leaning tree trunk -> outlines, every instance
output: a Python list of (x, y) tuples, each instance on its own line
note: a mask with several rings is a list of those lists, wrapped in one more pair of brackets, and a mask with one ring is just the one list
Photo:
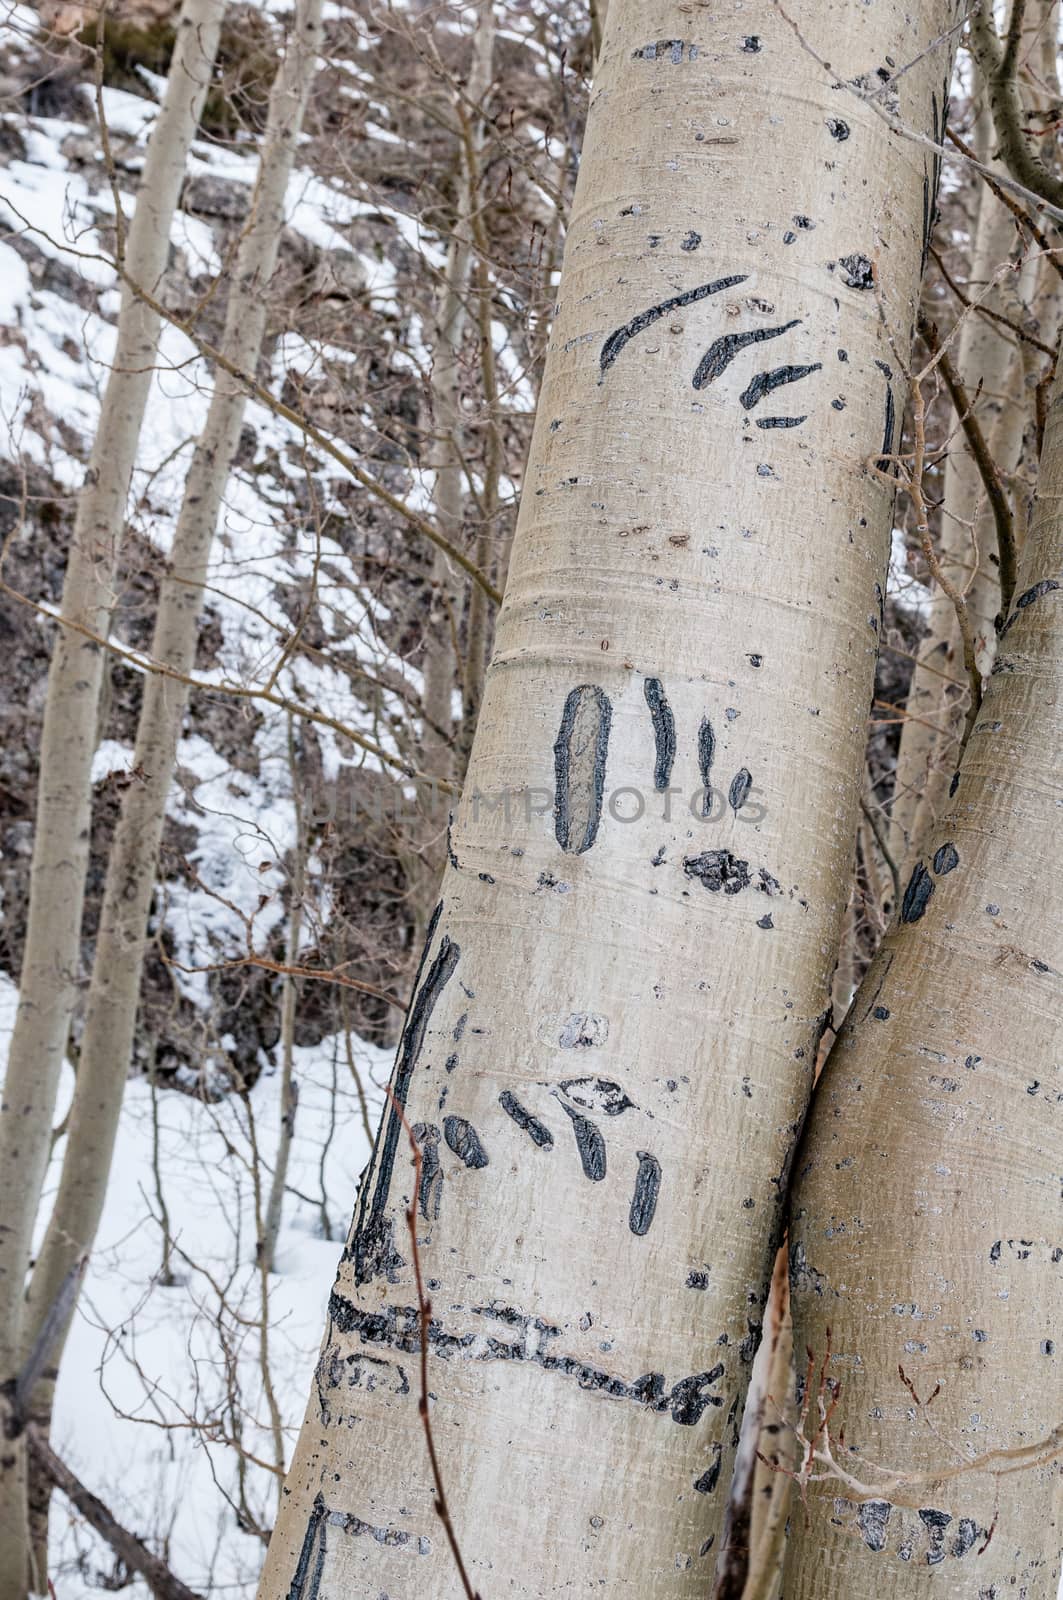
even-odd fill
[[(218, 373), (208, 416), (192, 460), (172, 546), (160, 590), (151, 656), (175, 673), (146, 675), (133, 761), (137, 778), (126, 790), (109, 858), (68, 1137), (57, 1196), (30, 1283), (23, 1333), (23, 1350), (31, 1344), (73, 1264), (92, 1247), (103, 1207), (124, 1086), (130, 1062), (148, 919), (165, 810), (188, 693), (182, 679), (193, 667), (206, 567), (221, 502), (239, 440), (247, 396), (235, 382)], [(284, 202), (320, 41), (322, 0), (299, 0), (292, 36), (273, 87), (258, 181), (253, 194), (250, 219), (239, 246), (229, 294), (222, 348), (238, 369), (253, 372), (260, 352), (284, 214)]]
[[(260, 1590), (264, 1600), (324, 1600), (325, 1594), (456, 1596), (459, 1586), (434, 1505), (418, 1403), (419, 1312), (405, 1218), (413, 1171), (397, 1107), (403, 1106), (422, 1149), (415, 1235), (432, 1304), (426, 1365), (435, 1446), (463, 1555), (484, 1595), (704, 1595), (711, 1581), (733, 1447), (769, 1280), (780, 1203), (825, 1014), (850, 861), (891, 520), (891, 495), (864, 465), (891, 448), (904, 397), (883, 322), (906, 345), (934, 193), (930, 157), (895, 136), (864, 98), (838, 89), (769, 0), (719, 8), (611, 0), (511, 567), (466, 786), (385, 1113), (331, 1301), (322, 1356)], [(888, 86), (907, 122), (939, 129), (950, 65), (951, 0), (910, 10), (896, 0), (859, 8), (824, 1), (804, 7), (801, 30), (841, 78), (875, 82), (882, 63), (922, 58)]]
[[(0, 1123), (0, 1393), (17, 1368), (24, 1277), (39, 1196), (49, 1153), (51, 1118), (77, 990), (82, 907), (89, 848), (91, 776), (104, 657), (102, 647), (83, 632), (59, 628), (49, 673), (43, 723), (27, 930), (21, 970), (19, 1006), (9, 1054)], [(62, 616), (94, 635), (107, 634), (131, 473), (157, 354), (159, 318), (123, 287), (116, 348), (85, 483), (79, 497), (62, 596)], [(170, 228), (191, 143), (209, 84), (224, 7), (220, 0), (184, 0), (165, 97), (150, 139), (134, 215), (124, 242), (123, 263), (132, 276), (156, 291), (168, 258)], [(25, 1528), (24, 1450), (0, 1451), (0, 1593), (14, 1597), (24, 1591), (28, 1563)]]
[(1063, 1181), (1063, 1086), (1059, 1050), (1063, 1019), (1063, 876), (1057, 844), (1063, 778), (1063, 389), (1057, 381), (1046, 430), (1038, 495), (1018, 598), (1003, 630), (995, 672), (944, 813), (908, 883), (899, 925), (876, 958), (817, 1091), (795, 1191), (791, 1262), (796, 1349), (813, 1351), (827, 1382), (840, 1382), (834, 1421), (846, 1431), (838, 1472), (817, 1486), (791, 1529), (786, 1600), (910, 1600), (1022, 1595), (1028, 1600), (1056, 1600), (1063, 1544), (1054, 1490), (1063, 1438), (1061, 1185)]

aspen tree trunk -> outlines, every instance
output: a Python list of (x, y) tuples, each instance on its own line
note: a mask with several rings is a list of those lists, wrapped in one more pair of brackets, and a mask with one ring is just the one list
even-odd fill
[[(282, 1217), (286, 1184), (298, 1105), (298, 1085), (294, 1076), (294, 1043), (298, 991), (296, 978), (289, 972), (282, 980), (280, 1031), (281, 1074), (280, 1087), (281, 1110), (280, 1131), (259, 1251), (260, 1264), (266, 1273), (273, 1272), (276, 1247)], [(291, 969), (297, 964), (301, 939), (307, 846), (299, 787), (299, 772), (296, 757), (294, 717), (288, 713), (288, 752), (296, 825), (285, 962)]]
[[(50, 668), (43, 723), (27, 929), (20, 980), (20, 993), (0, 1112), (0, 1394), (17, 1370), (24, 1279), (39, 1196), (49, 1153), (51, 1118), (76, 995), (83, 899), (89, 847), (91, 775), (103, 665), (103, 649), (80, 633), (59, 629)], [(123, 288), (117, 342), (101, 409), (99, 427), (78, 505), (62, 595), (62, 615), (98, 634), (108, 632), (117, 554), (124, 526), (130, 478), (157, 353), (159, 319)], [(220, 0), (184, 0), (165, 96), (150, 139), (134, 214), (124, 245), (124, 263), (136, 279), (156, 291), (168, 259), (170, 228), (190, 146), (209, 84), (224, 8)], [(20, 1444), (0, 1453), (0, 1593), (17, 1598), (27, 1581), (24, 1451)]]
[[(433, 475), (433, 514), (439, 528), (452, 543), (461, 543), (464, 507), (463, 418), (461, 399), (462, 348), (467, 324), (473, 249), (472, 207), (483, 203), (476, 191), (478, 172), (474, 162), (482, 143), (482, 123), (478, 114), (468, 149), (461, 143), (454, 223), (448, 247), (435, 327), (431, 380), (433, 438), (427, 464)], [(459, 588), (449, 556), (436, 549), (432, 568), (433, 602), (428, 620), (423, 682), (424, 720), (420, 766), (432, 777), (449, 781), (456, 771), (453, 701), (460, 682), (458, 636), (462, 608)], [(421, 931), (430, 914), (444, 854), (445, 811), (428, 796), (427, 843), (418, 886)], [(491, 83), (495, 29), (493, 0), (486, 0), (472, 43), (472, 62), (466, 89), (468, 101), (479, 108)], [(455, 108), (460, 119), (470, 115), (463, 104)]]
[[(865, 100), (834, 87), (769, 0), (691, 9), (672, 0), (611, 0), (509, 577), (463, 798), (391, 1086), (420, 1143), (423, 1166), (414, 1219), (431, 1312), (426, 1356), (432, 1430), (451, 1512), (473, 1583), (486, 1596), (704, 1596), (710, 1586), (736, 1433), (768, 1285), (782, 1192), (826, 1012), (852, 847), (891, 517), (890, 493), (864, 469), (891, 441), (904, 399), (890, 358), (871, 261), (880, 259), (882, 313), (907, 347), (934, 181), (922, 148), (897, 140)], [(437, 1514), (419, 1411), (419, 1314), (406, 1219), (414, 1169), (395, 1109), (387, 1111), (331, 1297), (323, 1350), (259, 1593), (266, 1600), (390, 1594), (449, 1600), (462, 1591)], [(843, 80), (917, 60), (889, 85), (913, 126), (938, 125), (950, 68), (951, 4), (824, 4), (806, 5), (801, 29)]]
[[(1054, 1493), (1063, 1418), (1063, 1229), (1063, 1086), (1059, 1050), (1063, 1016), (1063, 877), (1058, 850), (1063, 760), (1063, 389), (1057, 381), (1046, 428), (1038, 495), (1017, 599), (1001, 638), (997, 664), (948, 804), (908, 882), (900, 923), (875, 961), (817, 1090), (795, 1190), (791, 1257), (795, 1348), (830, 1356), (826, 1374), (842, 1384), (835, 1422), (846, 1431), (838, 1459), (869, 1491), (864, 1497), (834, 1479), (810, 1493), (808, 1517), (793, 1521), (785, 1590), (787, 1600), (910, 1600), (921, 1595), (1056, 1600), (1063, 1544)], [(886, 1484), (875, 1466), (925, 1475), (910, 1483)]]
[[(150, 673), (145, 679), (133, 768), (143, 776), (126, 790), (108, 864), (68, 1139), (57, 1196), (29, 1287), (22, 1349), (31, 1344), (73, 1263), (92, 1247), (103, 1207), (124, 1086), (130, 1062), (147, 926), (165, 810), (187, 698), (187, 687), (170, 677)], [(253, 371), (259, 356), (284, 213), (284, 201), (321, 36), (321, 0), (299, 0), (292, 35), (271, 92), (269, 116), (251, 215), (238, 250), (226, 314), (223, 350), (242, 370)], [(185, 675), (193, 668), (203, 583), (220, 505), (238, 443), (246, 399), (235, 383), (218, 373), (207, 420), (191, 464), (167, 569), (161, 584), (152, 647), (152, 656)]]

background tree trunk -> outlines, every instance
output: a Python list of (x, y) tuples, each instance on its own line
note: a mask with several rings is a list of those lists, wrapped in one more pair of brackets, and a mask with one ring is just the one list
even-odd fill
[(798, 1168), (791, 1255), (795, 1348), (809, 1348), (840, 1391), (835, 1421), (846, 1437), (834, 1455), (867, 1493), (829, 1476), (810, 1494), (807, 1516), (793, 1519), (785, 1592), (789, 1600), (1024, 1594), (1031, 1600), (1055, 1600), (1063, 1551), (1055, 1490), (1063, 1406), (1059, 1202), (1063, 1161), (1058, 1044), (1063, 1023), (1063, 873), (1047, 841), (1058, 836), (1063, 774), (1063, 515), (1063, 390), (1057, 382), (1048, 417), (1037, 502), (1018, 598), (1001, 639), (997, 664), (947, 808), (910, 878), (899, 925), (876, 958), (819, 1086)]
[[(24, 1352), (31, 1344), (72, 1264), (93, 1246), (105, 1199), (115, 1136), (130, 1059), (150, 907), (166, 805), (187, 698), (187, 688), (178, 678), (148, 673), (138, 723), (133, 768), (138, 777), (126, 789), (108, 863), (73, 1104), (59, 1187), (29, 1287), (21, 1341)], [(268, 293), (284, 218), (284, 202), (320, 42), (321, 0), (299, 0), (288, 48), (271, 92), (269, 117), (250, 217), (238, 250), (226, 313), (224, 352), (242, 371), (255, 371), (269, 307)], [(182, 675), (194, 666), (202, 588), (221, 502), (239, 439), (247, 398), (235, 383), (219, 373), (205, 426), (193, 457), (167, 569), (161, 584), (151, 655)], [(50, 1393), (38, 1397), (37, 1417), (44, 1422), (50, 1412)]]
[[(24, 1280), (35, 1216), (49, 1152), (51, 1119), (76, 996), (83, 898), (89, 846), (91, 779), (103, 658), (102, 648), (79, 632), (59, 628), (50, 669), (42, 732), (28, 921), (21, 972), (19, 1002), (0, 1107), (0, 1389), (17, 1370)], [(62, 616), (98, 634), (108, 633), (117, 554), (124, 526), (128, 489), (157, 352), (159, 320), (124, 287), (115, 350), (86, 481), (80, 495), (62, 595)], [(135, 279), (156, 291), (167, 262), (170, 229), (187, 158), (209, 83), (224, 9), (221, 0), (186, 0), (181, 12), (166, 93), (148, 147), (136, 208), (124, 244), (124, 264)], [(16, 1600), (27, 1584), (25, 1454), (21, 1445), (0, 1453), (0, 1592)]]
[(826, 73), (770, 1), (720, 10), (611, 0), (514, 551), (464, 796), (392, 1084), (422, 1149), (418, 1194), (397, 1111), (386, 1114), (329, 1308), (324, 1348), (260, 1590), (263, 1600), (317, 1600), (339, 1591), (453, 1596), (459, 1588), (434, 1505), (418, 1403), (419, 1314), (404, 1209), (411, 1201), (431, 1310), (427, 1359), (431, 1422), (449, 1502), (473, 1582), (486, 1593), (704, 1596), (711, 1581), (730, 1463), (767, 1289), (781, 1198), (826, 1011), (850, 864), (891, 520), (891, 496), (864, 463), (892, 449), (904, 397), (884, 325), (906, 354), (933, 197), (932, 160), (832, 79), (872, 81), (885, 60), (909, 67), (889, 82), (906, 122), (940, 133), (951, 63), (952, 2), (922, 6), (809, 4), (801, 30), (833, 67)]
[[(465, 501), (464, 418), (462, 402), (463, 347), (468, 320), (474, 250), (473, 208), (480, 204), (478, 158), (483, 145), (481, 106), (491, 85), (495, 28), (493, 5), (490, 0), (480, 15), (472, 46), (472, 64), (463, 98), (455, 100), (454, 113), (463, 127), (471, 122), (460, 156), (454, 220), (439, 299), (434, 338), (430, 389), (432, 442), (427, 454), (428, 469), (433, 475), (433, 514), (440, 531), (453, 543), (461, 545)], [(436, 549), (432, 567), (434, 602), (426, 622), (423, 686), (424, 725), (420, 766), (431, 778), (452, 781), (458, 766), (455, 738), (454, 697), (461, 684), (459, 636), (463, 593), (448, 555)], [(417, 922), (422, 936), (432, 909), (445, 854), (445, 809), (431, 792), (426, 801), (426, 835), (416, 883)], [(486, 286), (478, 280), (475, 292), (482, 294)], [(470, 117), (465, 98), (476, 109)], [(479, 610), (486, 598), (479, 592)]]

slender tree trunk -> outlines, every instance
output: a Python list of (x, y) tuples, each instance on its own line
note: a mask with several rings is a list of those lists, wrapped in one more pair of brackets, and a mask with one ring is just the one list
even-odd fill
[(422, 1148), (418, 1194), (397, 1110), (387, 1111), (333, 1292), (316, 1381), (260, 1589), (262, 1600), (413, 1591), (428, 1600), (460, 1592), (434, 1499), (419, 1409), (419, 1311), (404, 1209), (411, 1201), (430, 1311), (426, 1357), (431, 1426), (453, 1520), (474, 1583), (486, 1595), (704, 1596), (711, 1582), (733, 1448), (767, 1290), (787, 1168), (809, 1089), (847, 891), (890, 528), (891, 496), (864, 464), (891, 445), (904, 398), (885, 331), (911, 328), (934, 177), (921, 149), (898, 141), (868, 103), (831, 85), (915, 60), (890, 86), (908, 123), (939, 128), (950, 65), (951, 4), (805, 5), (801, 30), (832, 71), (820, 67), (770, 0), (721, 9), (611, 0), (507, 590), (451, 853), (391, 1085)]
[(846, 1438), (834, 1456), (864, 1490), (830, 1476), (809, 1495), (808, 1516), (793, 1519), (785, 1592), (788, 1600), (873, 1600), (1021, 1595), (1030, 1600), (1056, 1600), (1063, 1544), (1055, 1495), (1063, 1408), (1060, 1195), (1063, 1154), (1059, 1041), (1063, 1027), (1063, 875), (1057, 850), (1063, 760), (1063, 391), (1058, 381), (1048, 417), (1036, 506), (1017, 598), (1001, 639), (997, 664), (949, 802), (909, 881), (900, 923), (874, 963), (819, 1087), (798, 1167), (791, 1258), (796, 1349), (810, 1348), (840, 1388), (834, 1421)]
[[(103, 664), (102, 649), (79, 632), (59, 628), (49, 674), (43, 722), (28, 920), (20, 981), (20, 995), (0, 1109), (0, 1390), (11, 1381), (18, 1359), (24, 1278), (39, 1196), (49, 1153), (51, 1118), (77, 990), (81, 919), (89, 846), (91, 774)], [(130, 478), (157, 353), (159, 319), (123, 288), (116, 347), (86, 481), (79, 497), (62, 598), (62, 616), (99, 634), (108, 632), (117, 555), (124, 525)], [(170, 228), (191, 143), (209, 84), (224, 7), (220, 0), (187, 0), (182, 9), (165, 98), (151, 136), (135, 210), (124, 244), (124, 264), (138, 280), (157, 290), (168, 256)], [(14, 1600), (26, 1589), (25, 1449), (15, 1444), (0, 1453), (0, 1592)]]
[[(289, 972), (282, 980), (280, 1035), (281, 1069), (280, 1093), (281, 1103), (280, 1131), (259, 1251), (261, 1267), (266, 1274), (273, 1272), (298, 1105), (298, 1085), (294, 1076), (294, 1041), (298, 990), (296, 978)], [(293, 717), (289, 713), (288, 724), (289, 771), (291, 775), (296, 828), (290, 896), (286, 964), (292, 969), (297, 963), (301, 937), (306, 858), (306, 843), (299, 789), (299, 775), (295, 752)]]
[[(462, 354), (467, 323), (474, 248), (473, 208), (483, 203), (478, 190), (478, 158), (483, 142), (481, 117), (477, 114), (467, 142), (461, 141), (454, 220), (437, 310), (430, 389), (433, 437), (427, 464), (433, 475), (433, 516), (450, 542), (461, 544), (465, 502), (464, 421), (461, 394)], [(462, 612), (461, 589), (447, 554), (436, 550), (432, 568), (433, 602), (427, 622), (423, 680), (424, 720), (420, 766), (434, 778), (451, 781), (460, 765), (455, 744), (454, 694), (462, 685), (458, 633)], [(417, 891), (420, 928), (426, 927), (444, 858), (445, 810), (428, 794), (426, 838)], [(490, 86), (493, 67), (495, 24), (493, 0), (486, 0), (472, 43), (472, 61), (465, 92), (468, 102), (479, 108)], [(470, 115), (463, 101), (454, 107), (462, 129)]]
[[(74, 1260), (92, 1248), (104, 1203), (118, 1121), (131, 1054), (148, 919), (167, 799), (187, 698), (187, 688), (171, 676), (146, 675), (133, 764), (140, 778), (126, 790), (109, 859), (67, 1145), (58, 1192), (30, 1283), (23, 1325), (23, 1349), (29, 1345)], [(227, 306), (224, 351), (242, 370), (254, 370), (261, 346), (284, 212), (284, 201), (320, 41), (321, 0), (299, 0), (293, 31), (271, 94), (269, 118), (250, 220), (240, 244)], [(219, 374), (203, 432), (191, 464), (168, 566), (161, 585), (151, 655), (187, 675), (194, 663), (202, 588), (220, 505), (239, 440), (246, 400), (242, 390)]]

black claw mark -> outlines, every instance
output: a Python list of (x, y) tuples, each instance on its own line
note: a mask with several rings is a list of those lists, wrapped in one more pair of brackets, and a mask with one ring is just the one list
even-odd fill
[(652, 1154), (640, 1150), (637, 1154), (639, 1163), (629, 1217), (630, 1230), (637, 1236), (644, 1236), (648, 1231), (653, 1220), (659, 1192), (661, 1175), (660, 1164)]
[(755, 425), (761, 430), (780, 429), (790, 429), (801, 425), (807, 418), (807, 414), (795, 417), (774, 416), (757, 419)]
[(460, 955), (460, 947), (444, 935), (423, 983), (419, 980), (443, 910), (440, 902), (430, 920), (412, 1002), (402, 1036), (398, 1060), (392, 1082), (393, 1100), (378, 1137), (373, 1159), (376, 1170), (376, 1185), (370, 1202), (369, 1193), (373, 1167), (368, 1170), (359, 1198), (357, 1221), (348, 1254), (354, 1260), (356, 1282), (364, 1283), (381, 1273), (391, 1279), (402, 1261), (395, 1249), (391, 1223), (385, 1214), (402, 1125), (401, 1114), (405, 1109), (411, 1081), (435, 1005), (456, 968)]
[(476, 1131), (467, 1120), (458, 1116), (451, 1115), (444, 1118), (443, 1129), (446, 1142), (450, 1148), (462, 1161), (466, 1167), (473, 1170), (482, 1169), (488, 1165), (488, 1156)]
[(655, 789), (663, 792), (668, 788), (676, 750), (676, 739), (674, 715), (666, 698), (660, 680), (656, 678), (646, 678), (644, 682), (644, 694), (650, 712), (656, 747), (654, 778)]
[(946, 842), (936, 852), (933, 859), (933, 870), (938, 877), (943, 876), (955, 869), (959, 864), (959, 856), (955, 846), (952, 842)]
[(729, 789), (729, 802), (736, 815), (748, 797), (752, 787), (752, 778), (748, 769), (743, 768), (734, 776)]
[(1053, 579), (1044, 579), (1027, 590), (1016, 599), (1014, 612), (1005, 622), (1000, 631), (1002, 636), (1008, 632), (1022, 611), (1046, 594), (1060, 589), (1060, 583)]
[(548, 1149), (553, 1147), (554, 1141), (552, 1133), (542, 1122), (524, 1108), (511, 1091), (505, 1090), (499, 1095), (499, 1103), (519, 1128), (528, 1133), (535, 1144), (541, 1148)]
[(439, 1158), (439, 1148), (440, 1130), (433, 1124), (417, 1123), (412, 1130), (415, 1138), (421, 1149), (421, 1179), (419, 1191), (419, 1202), (422, 1215), (426, 1221), (438, 1220), (443, 1188), (443, 1174)]
[(773, 328), (761, 328), (722, 336), (713, 342), (697, 367), (693, 379), (694, 390), (702, 389), (719, 377), (742, 350), (751, 345), (778, 337), (800, 325), (802, 319), (794, 319), (784, 325)]
[(703, 815), (709, 816), (712, 802), (711, 771), (714, 762), (716, 742), (711, 722), (706, 717), (701, 723), (698, 736), (698, 751), (699, 769), (703, 793), (702, 804)]
[(326, 1552), (325, 1533), (326, 1508), (323, 1496), (319, 1493), (315, 1499), (294, 1573), (288, 1591), (287, 1600), (318, 1600)]
[(721, 1443), (717, 1441), (712, 1446), (713, 1459), (709, 1466), (695, 1482), (693, 1486), (696, 1492), (704, 1494), (711, 1494), (716, 1488), (719, 1481), (721, 1469), (722, 1447)]
[[(885, 414), (882, 456), (877, 464), (880, 471), (888, 472), (893, 464), (890, 459), (893, 449), (893, 442), (895, 423), (895, 403), (891, 384), (887, 381), (885, 401)], [(884, 363), (875, 363), (883, 368), (889, 375), (889, 369), (884, 367)]]
[(901, 918), (904, 923), (913, 923), (921, 919), (925, 912), (935, 888), (934, 883), (925, 866), (920, 862), (915, 867), (903, 898), (901, 912)]
[(554, 746), (555, 766), (555, 835), (562, 849), (573, 854), (583, 853), (593, 845), (600, 823), (612, 710), (610, 701), (601, 689), (591, 684), (572, 689), (566, 700), (559, 732)]
[(574, 1112), (567, 1106), (562, 1106), (571, 1120), (584, 1174), (590, 1180), (596, 1182), (603, 1180), (606, 1175), (606, 1151), (604, 1139), (599, 1129), (590, 1121)]
[[(441, 1358), (488, 1362), (531, 1362), (546, 1372), (575, 1381), (583, 1392), (634, 1403), (660, 1416), (670, 1412), (673, 1422), (687, 1427), (697, 1423), (708, 1406), (722, 1408), (725, 1397), (710, 1392), (724, 1376), (724, 1365), (680, 1379), (669, 1391), (663, 1372), (648, 1372), (630, 1381), (549, 1348), (562, 1330), (513, 1308), (473, 1307), (475, 1313), (500, 1320), (516, 1332), (514, 1343), (499, 1337), (485, 1337), (479, 1330), (453, 1335), (434, 1317), (429, 1320), (427, 1338), (430, 1348)], [(389, 1306), (382, 1310), (364, 1311), (334, 1290), (329, 1299), (329, 1314), (336, 1328), (345, 1335), (358, 1337), (360, 1342), (413, 1354), (422, 1351), (422, 1324), (417, 1306)], [(401, 1543), (410, 1536), (392, 1537), (389, 1529), (381, 1542)]]
[(796, 382), (821, 369), (822, 364), (818, 362), (810, 365), (786, 365), (756, 374), (740, 397), (740, 403), (746, 411), (753, 409), (761, 399), (779, 387)]
[(600, 371), (599, 384), (603, 381), (605, 373), (631, 339), (665, 315), (745, 282), (747, 274), (730, 276), (702, 285), (672, 297), (639, 314), (610, 334), (603, 345), (600, 356)]

